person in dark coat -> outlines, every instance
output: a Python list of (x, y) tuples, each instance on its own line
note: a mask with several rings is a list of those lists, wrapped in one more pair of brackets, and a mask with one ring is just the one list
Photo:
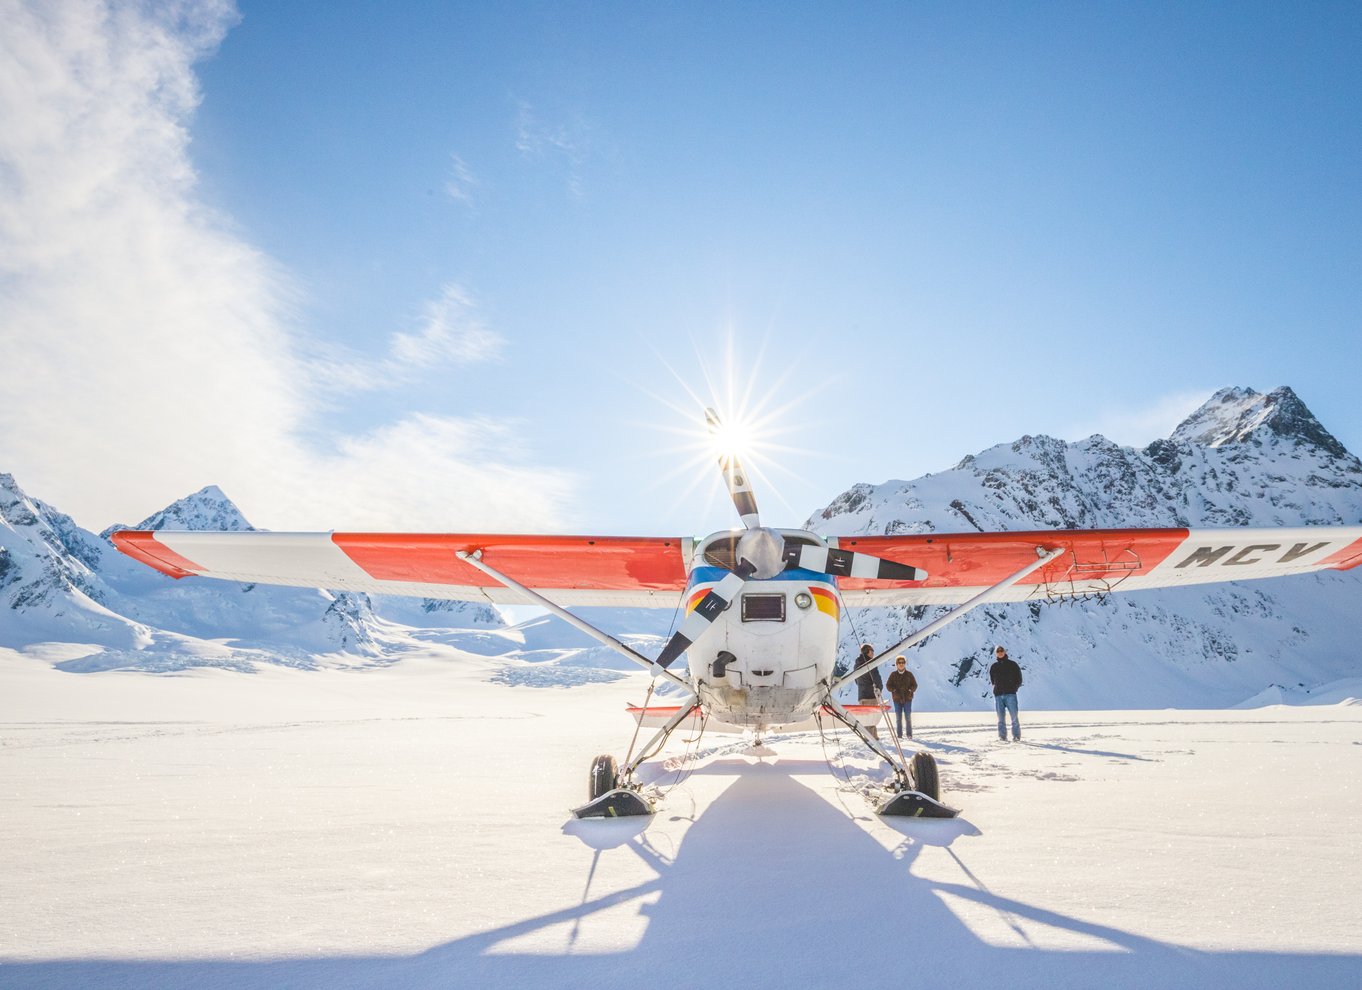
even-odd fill
[[(858, 704), (880, 706), (880, 693), (884, 686), (878, 667), (872, 663), (874, 656), (874, 647), (868, 643), (863, 645), (856, 661), (855, 670), (865, 669), (855, 680), (858, 690)], [(878, 728), (875, 723), (865, 726), (873, 738), (878, 739)]]
[(1002, 742), (1007, 740), (1005, 721), (1005, 715), (1010, 713), (1013, 741), (1020, 741), (1021, 736), (1019, 723), (1017, 693), (1023, 681), (1021, 668), (1009, 657), (1005, 648), (999, 644), (995, 651), (995, 662), (991, 665), (989, 673), (995, 696), (995, 704), (998, 720), (998, 733)]
[(886, 687), (890, 694), (893, 702), (896, 722), (896, 731), (899, 738), (905, 738), (905, 721), (907, 738), (912, 739), (911, 705), (913, 697), (918, 686), (915, 676), (907, 668), (905, 656), (898, 656), (895, 661), (895, 669), (886, 680)]

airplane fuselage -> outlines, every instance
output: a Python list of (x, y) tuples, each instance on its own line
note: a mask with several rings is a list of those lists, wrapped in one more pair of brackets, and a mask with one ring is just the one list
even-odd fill
[[(711, 717), (723, 722), (760, 728), (792, 724), (807, 719), (820, 705), (833, 676), (843, 604), (834, 577), (818, 572), (792, 568), (772, 578), (748, 578), (729, 606), (688, 649), (690, 679), (699, 700)], [(730, 572), (705, 560), (706, 549), (728, 537), (717, 533), (700, 544), (684, 596), (687, 614)], [(798, 537), (822, 543), (814, 534), (799, 532)], [(786, 539), (796, 534), (785, 530)]]

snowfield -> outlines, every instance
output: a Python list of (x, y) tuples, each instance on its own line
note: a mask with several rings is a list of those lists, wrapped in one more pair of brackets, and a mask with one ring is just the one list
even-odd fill
[(654, 820), (575, 822), (568, 809), (584, 800), (588, 762), (598, 752), (624, 753), (633, 727), (621, 709), (644, 698), (646, 674), (570, 687), (539, 688), (494, 682), (506, 662), (433, 645), (427, 655), (390, 666), (303, 671), (268, 665), (252, 675), (203, 667), (172, 675), (125, 671), (72, 675), (53, 666), (63, 658), (0, 650), (0, 693), (7, 701), (0, 731), (0, 987), (445, 987), (832, 986), (1021, 987), (1362, 985), (1362, 857), (1356, 856), (1362, 793), (1362, 682), (1341, 682), (1316, 695), (1332, 703), (1219, 711), (1031, 712), (1023, 701), (1024, 744), (998, 744), (991, 711), (916, 714), (917, 744), (938, 756), (945, 800), (964, 810), (957, 821), (877, 820), (862, 793), (882, 777), (842, 731), (771, 738), (772, 755), (751, 755), (739, 736), (711, 734), (688, 747), (678, 734), (650, 775), (667, 793)]

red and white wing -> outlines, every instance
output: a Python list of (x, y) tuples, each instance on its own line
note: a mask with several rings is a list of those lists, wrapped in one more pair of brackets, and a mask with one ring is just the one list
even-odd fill
[[(237, 581), (508, 604), (521, 601), (520, 596), (456, 557), (456, 551), (481, 551), (484, 562), (560, 604), (588, 606), (673, 607), (686, 582), (686, 566), (693, 548), (690, 538), (427, 534), (122, 531), (111, 536), (119, 550), (173, 577), (198, 576)], [(828, 538), (830, 544), (927, 570), (929, 579), (918, 582), (841, 578), (838, 585), (848, 606), (954, 604), (968, 600), (1036, 559), (1037, 549), (1062, 548), (1063, 554), (1000, 594), (998, 600), (1017, 601), (1291, 575), (1328, 569), (1345, 570), (1362, 564), (1362, 526), (1249, 529), (1157, 529), (1069, 530)]]
[(674, 607), (686, 581), (686, 565), (694, 542), (688, 538), (657, 538), (454, 534), (308, 533), (163, 531), (120, 531), (111, 535), (115, 546), (128, 555), (173, 577), (199, 576), (236, 581), (507, 604), (523, 602), (523, 597), (456, 557), (456, 551), (481, 551), (484, 562), (560, 604), (585, 606)]
[(1035, 561), (1038, 549), (1062, 548), (1063, 553), (999, 595), (1001, 601), (1041, 600), (1062, 596), (1095, 594), (1292, 575), (1328, 569), (1345, 570), (1362, 564), (1362, 526), (1288, 528), (1067, 530), (994, 533), (935, 534), (828, 538), (831, 544), (925, 569), (930, 577), (922, 582), (896, 582), (843, 578), (838, 583), (846, 604), (854, 606), (904, 604), (954, 604), (966, 601)]

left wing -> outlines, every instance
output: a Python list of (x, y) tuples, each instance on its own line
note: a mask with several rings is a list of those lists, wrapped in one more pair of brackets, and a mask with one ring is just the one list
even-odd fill
[(1086, 594), (1098, 594), (1299, 574), (1328, 569), (1345, 570), (1362, 564), (1362, 526), (1275, 528), (1059, 530), (993, 533), (928, 534), (827, 538), (830, 544), (923, 568), (931, 576), (924, 582), (910, 582), (843, 578), (838, 582), (844, 601), (850, 606), (960, 604), (1004, 580), (1037, 558), (1037, 549), (1062, 548), (1063, 554), (997, 595), (999, 601), (1042, 600)]
[(563, 605), (673, 608), (686, 582), (686, 564), (693, 550), (691, 538), (657, 538), (460, 534), (303, 533), (124, 530), (111, 535), (120, 551), (173, 577), (199, 576), (237, 581), (508, 604), (523, 602), (522, 597), (456, 557), (456, 551), (481, 551), (482, 559), (526, 586)]

